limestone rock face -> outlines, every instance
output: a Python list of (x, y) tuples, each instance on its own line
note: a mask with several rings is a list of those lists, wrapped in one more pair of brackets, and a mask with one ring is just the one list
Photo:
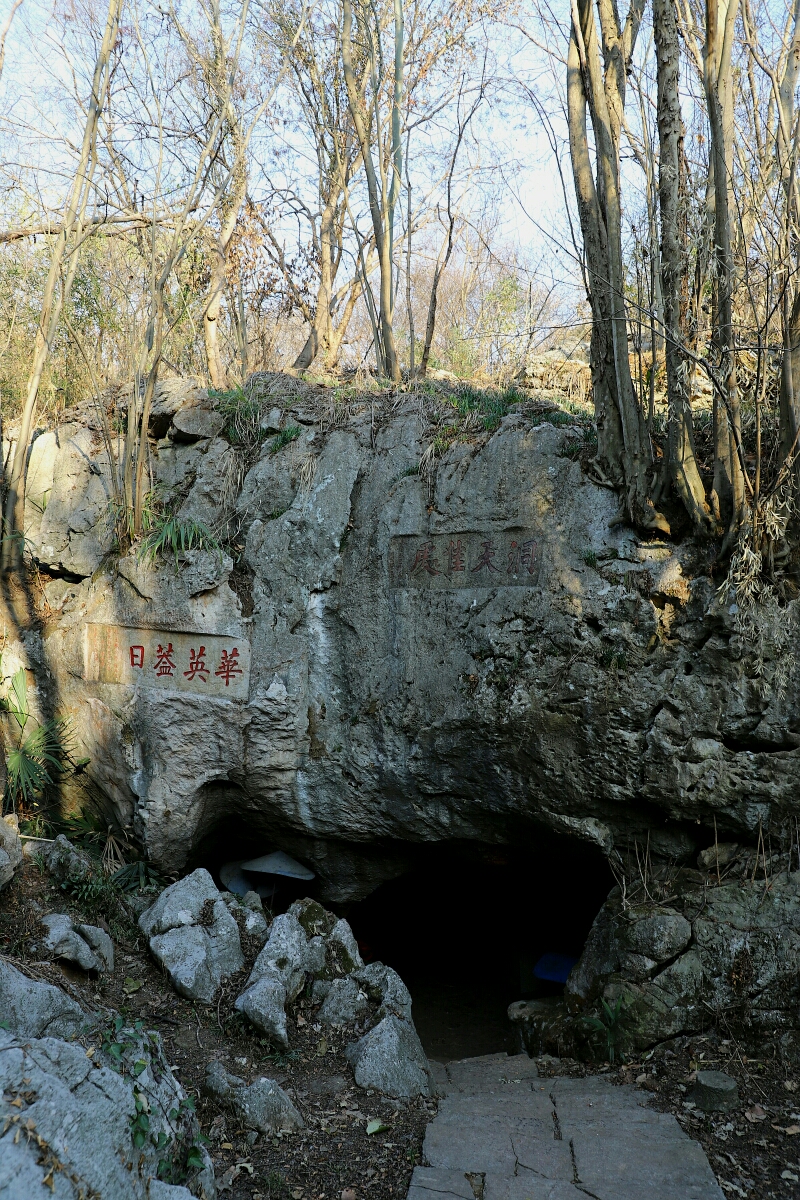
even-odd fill
[(10, 1031), (22, 1037), (70, 1037), (95, 1026), (99, 1019), (93, 1014), (84, 1012), (82, 1008), (59, 988), (52, 985), (30, 979), (6, 961), (0, 960), (0, 1010), (4, 1021), (8, 1022)]
[(166, 970), (173, 985), (182, 996), (210, 1003), (223, 980), (240, 969), (244, 964), (238, 927), (207, 871), (201, 868), (164, 890), (154, 904), (139, 916), (139, 926), (149, 939), (150, 949), (156, 959)]
[[(383, 410), (367, 405), (329, 426), (308, 399), (281, 418), (303, 432), (274, 455), (268, 443), (235, 497), (225, 500), (233, 453), (209, 399), (191, 381), (161, 396), (153, 458), (156, 479), (179, 504), (181, 514), (214, 526), (225, 503), (235, 503), (244, 560), (233, 579), (231, 558), (204, 553), (152, 565), (124, 556), (114, 569), (97, 571), (109, 542), (103, 522), (109, 499), (108, 466), (91, 408), (34, 440), (27, 526), (33, 555), (52, 572), (71, 573), (46, 585), (50, 615), (42, 639), (12, 647), (57, 695), (90, 762), (87, 772), (164, 870), (179, 871), (221, 820), (243, 817), (264, 842), (302, 858), (318, 875), (322, 900), (352, 902), (407, 867), (404, 844), (456, 839), (511, 841), (517, 828), (543, 828), (593, 843), (604, 852), (649, 832), (654, 859), (689, 861), (711, 841), (712, 817), (730, 842), (752, 843), (759, 828), (782, 828), (797, 795), (800, 667), (791, 659), (784, 694), (773, 688), (769, 646), (764, 678), (754, 679), (731, 606), (720, 603), (704, 546), (645, 539), (616, 523), (617, 498), (588, 480), (572, 457), (579, 431), (509, 414), (494, 431), (451, 445), (425, 477), (415, 470), (431, 439), (414, 404)], [(252, 655), (247, 700), (190, 691), (87, 678), (84, 666), (85, 627), (93, 622), (138, 629), (232, 636), (248, 641)]]
[[(64, 1200), (78, 1200), (89, 1193), (107, 1200), (180, 1200), (191, 1195), (213, 1200), (215, 1193), (213, 1169), (205, 1149), (200, 1151), (206, 1163), (190, 1182), (191, 1190), (156, 1181), (158, 1159), (164, 1155), (154, 1144), (162, 1132), (169, 1145), (178, 1130), (167, 1112), (177, 1113), (185, 1094), (167, 1066), (157, 1035), (144, 1036), (129, 1027), (119, 1031), (126, 1043), (131, 1066), (137, 1062), (136, 1084), (113, 1069), (111, 1061), (102, 1052), (90, 1060), (83, 1046), (54, 1037), (32, 1038), (17, 1032), (0, 1031), (0, 1193), (11, 1200), (28, 1200), (52, 1180), (54, 1193)], [(134, 1153), (130, 1126), (137, 1113), (135, 1092), (148, 1107), (152, 1138)], [(188, 1128), (179, 1130), (182, 1136), (197, 1137), (200, 1131), (191, 1115)], [(29, 1101), (21, 1112), (13, 1102), (21, 1094)], [(36, 1137), (19, 1136), (19, 1130), (25, 1128), (36, 1130)], [(61, 1164), (54, 1179), (52, 1162)]]
[(717, 882), (715, 868), (709, 877), (687, 868), (669, 880), (670, 905), (652, 902), (623, 905), (620, 889), (614, 889), (597, 918), (582, 955), (566, 983), (566, 1004), (536, 1001), (512, 1005), (511, 1019), (523, 1029), (523, 1043), (534, 1053), (555, 1044), (555, 1036), (585, 1052), (590, 1041), (582, 1017), (597, 1011), (601, 996), (611, 1004), (622, 1003), (621, 1041), (633, 1054), (674, 1035), (700, 1030), (711, 1012), (724, 1011), (729, 1025), (744, 1039), (766, 1035), (791, 1036), (800, 1002), (800, 871), (790, 872), (777, 866), (767, 888), (763, 879), (753, 880), (748, 866), (744, 864), (740, 877)]
[(7, 886), (21, 862), (23, 855), (22, 845), (18, 831), (18, 821), (16, 816), (10, 815), (0, 819), (0, 890)]

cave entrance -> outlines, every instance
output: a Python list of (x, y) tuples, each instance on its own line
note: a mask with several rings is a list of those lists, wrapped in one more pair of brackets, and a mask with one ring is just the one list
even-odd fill
[[(411, 991), (415, 1024), (428, 1057), (442, 1061), (518, 1049), (506, 1013), (511, 1001), (562, 994), (565, 969), (579, 957), (594, 918), (615, 882), (605, 858), (598, 849), (569, 838), (537, 834), (535, 844), (520, 848), (459, 842), (417, 847), (417, 863), (408, 873), (379, 887), (374, 893), (348, 910), (347, 916), (366, 958), (384, 961), (399, 973)], [(540, 977), (562, 975), (562, 981)]]

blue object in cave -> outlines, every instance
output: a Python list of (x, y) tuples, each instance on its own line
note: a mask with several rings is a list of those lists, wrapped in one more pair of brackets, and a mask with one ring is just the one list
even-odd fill
[(534, 976), (539, 979), (554, 982), (565, 983), (572, 969), (578, 960), (574, 957), (555, 953), (546, 953), (536, 963), (533, 970)]

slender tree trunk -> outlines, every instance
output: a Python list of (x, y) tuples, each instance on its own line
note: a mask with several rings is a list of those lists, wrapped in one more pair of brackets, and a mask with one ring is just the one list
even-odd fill
[(674, 0), (653, 0), (654, 33), (657, 52), (657, 115), (660, 151), (659, 162), (659, 193), (661, 220), (661, 248), (668, 403), (668, 465), (674, 488), (698, 531), (712, 533), (713, 524), (696, 458), (689, 394), (689, 364), (684, 355), (687, 294), (685, 219), (682, 209), (682, 147), (684, 132), (679, 95), (680, 43)]
[(321, 351), (328, 358), (332, 332), (331, 308), (333, 299), (334, 270), (333, 265), (333, 249), (336, 236), (336, 207), (338, 200), (338, 192), (333, 203), (329, 200), (323, 211), (320, 223), (319, 253), (320, 257), (320, 279), (314, 316), (305, 344), (293, 363), (293, 369), (302, 370), (307, 369), (313, 362)]
[[(667, 521), (655, 509), (649, 495), (650, 456), (644, 415), (636, 397), (630, 369), (624, 287), (619, 162), (619, 134), (623, 112), (625, 76), (641, 13), (641, 0), (631, 10), (623, 33), (617, 27), (616, 7), (607, 0), (601, 0), (599, 8), (602, 24), (604, 74), (592, 0), (575, 0), (567, 66), (568, 118), (572, 166), (585, 249), (593, 317), (591, 357), (598, 431), (599, 455), (615, 485), (623, 489), (627, 513), (635, 526), (670, 531)], [(586, 125), (587, 105), (592, 117), (598, 182), (593, 178)]]
[[(352, 63), (352, 0), (343, 0), (342, 54), (343, 68), (349, 107), (365, 168), (371, 217), (380, 270), (379, 313), (380, 356), (383, 370), (394, 382), (401, 379), (393, 331), (392, 314), (393, 303), (391, 244), (391, 233), (382, 210), (381, 193), (375, 171), (369, 134), (362, 109), (362, 102)], [(379, 154), (382, 148), (376, 147)]]
[(715, 299), (714, 346), (718, 357), (725, 396), (722, 404), (717, 397), (715, 409), (715, 488), (721, 513), (731, 534), (739, 527), (744, 513), (744, 480), (737, 447), (741, 442), (741, 420), (738, 390), (732, 304), (733, 270), (730, 223), (733, 119), (731, 60), (733, 32), (738, 0), (730, 0), (725, 13), (725, 23), (721, 31), (718, 26), (719, 0), (707, 0), (705, 78), (714, 178)]

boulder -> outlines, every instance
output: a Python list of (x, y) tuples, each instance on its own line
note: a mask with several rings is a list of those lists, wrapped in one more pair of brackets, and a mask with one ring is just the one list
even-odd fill
[(61, 989), (49, 984), (28, 978), (9, 963), (0, 958), (0, 1014), (9, 1027), (10, 1031), (19, 1036), (36, 1038), (54, 1036), (65, 1038), (74, 1037), (85, 1030), (95, 1027), (99, 1019), (95, 1014), (86, 1012)]
[(287, 1021), (285, 1007), (287, 1000), (286, 988), (280, 974), (268, 968), (238, 996), (235, 1002), (236, 1009), (244, 1014), (254, 1026), (283, 1048), (288, 1047)]
[(333, 980), (330, 984), (322, 1005), (317, 1015), (317, 1020), (324, 1024), (339, 1025), (347, 1025), (359, 1020), (371, 1011), (367, 996), (353, 976)]
[(365, 989), (370, 998), (378, 1003), (378, 1017), (393, 1015), (410, 1023), (412, 1003), (411, 995), (400, 977), (393, 969), (379, 962), (373, 962), (354, 973), (354, 977)]
[(95, 863), (87, 854), (76, 847), (62, 833), (42, 853), (42, 858), (50, 873), (57, 881), (73, 883), (83, 881), (95, 872)]
[(224, 416), (211, 407), (201, 403), (181, 408), (174, 416), (170, 432), (172, 439), (177, 442), (192, 444), (201, 440), (213, 438), (220, 434), (225, 424)]
[(353, 1070), (355, 1081), (362, 1088), (375, 1090), (394, 1098), (403, 1099), (432, 1095), (435, 1090), (426, 1056), (413, 1025), (390, 1014), (360, 1039), (346, 1048), (346, 1057)]
[(164, 890), (154, 904), (139, 917), (139, 926), (148, 937), (151, 951), (156, 959), (165, 969), (173, 985), (181, 995), (208, 1003), (212, 1001), (222, 981), (239, 970), (244, 964), (238, 927), (208, 872), (201, 868)]
[(245, 1128), (261, 1133), (292, 1132), (305, 1126), (302, 1117), (288, 1096), (274, 1081), (264, 1077), (259, 1078), (249, 1085), (243, 1080), (231, 1074), (218, 1062), (214, 1061), (208, 1066), (206, 1076), (206, 1088), (212, 1094), (230, 1101)]
[(23, 857), (23, 850), (18, 831), (18, 819), (14, 814), (3, 817), (0, 821), (0, 890), (6, 887), (10, 882)]
[[(0, 1193), (9, 1200), (29, 1200), (47, 1187), (63, 1200), (78, 1200), (90, 1194), (110, 1200), (182, 1200), (192, 1194), (211, 1200), (215, 1193), (213, 1169), (203, 1148), (204, 1170), (189, 1173), (190, 1189), (156, 1182), (159, 1164), (178, 1135), (184, 1143), (200, 1136), (194, 1115), (181, 1103), (186, 1096), (166, 1065), (156, 1034), (145, 1038), (120, 1026), (116, 1033), (135, 1056), (136, 1076), (120, 1074), (118, 1063), (101, 1052), (90, 1058), (83, 1047), (54, 1037), (32, 1038), (0, 1030)], [(141, 1146), (134, 1147), (130, 1130), (140, 1110), (149, 1113), (149, 1131)]]
[(98, 927), (85, 924), (74, 926), (71, 916), (65, 914), (49, 914), (43, 918), (41, 923), (47, 931), (42, 943), (43, 951), (55, 959), (63, 959), (75, 963), (86, 971), (113, 972), (114, 960), (113, 942), (109, 935)]
[(321, 939), (308, 939), (304, 930), (295, 916), (290, 912), (275, 918), (269, 930), (269, 937), (255, 962), (248, 983), (252, 984), (267, 973), (280, 979), (284, 987), (287, 1001), (294, 1000), (304, 985), (306, 972), (324, 969), (324, 948), (321, 944)]
[(738, 1105), (738, 1085), (735, 1079), (723, 1072), (717, 1071), (699, 1070), (696, 1074), (695, 1083), (687, 1095), (688, 1100), (694, 1102), (699, 1109), (706, 1112), (722, 1111), (727, 1113)]

